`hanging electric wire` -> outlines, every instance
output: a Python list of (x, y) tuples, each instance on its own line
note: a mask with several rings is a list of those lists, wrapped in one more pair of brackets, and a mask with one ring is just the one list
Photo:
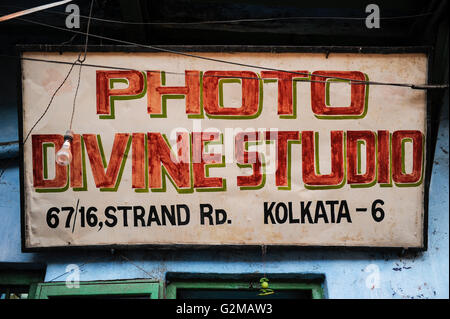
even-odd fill
[(70, 75), (73, 69), (77, 62), (77, 60), (72, 63), (68, 63), (72, 65), (71, 66), (69, 70), (64, 79), (52, 95), (48, 104), (44, 111), (38, 119), (33, 125), (27, 134), (23, 142), (23, 144), (25, 144), (29, 137), (31, 133), (39, 122), (41, 121), (48, 111), (56, 95), (65, 83)]
[[(305, 20), (366, 20), (368, 17), (356, 17), (334, 16), (300, 16), (253, 18), (244, 18), (221, 20), (205, 20), (201, 21), (179, 22), (172, 21), (164, 22), (146, 22), (126, 21), (88, 16), (77, 14), (69, 14), (74, 17), (79, 17), (85, 19), (91, 19), (95, 21), (107, 23), (131, 25), (154, 25), (158, 26), (171, 25), (199, 25), (241, 23), (266, 22), (286, 21)], [(428, 16), (436, 13), (432, 11), (418, 14), (404, 15), (385, 17), (380, 17), (379, 20), (399, 20), (419, 18)], [(69, 13), (50, 10), (47, 10), (39, 13), (55, 14), (67, 16)], [(0, 5), (0, 7), (15, 8), (25, 9), (24, 7), (9, 5), (11, 6)]]
[[(123, 44), (136, 46), (161, 52), (164, 52), (199, 59), (220, 63), (257, 69), (264, 70), (274, 71), (298, 75), (307, 76), (311, 73), (298, 72), (285, 70), (269, 67), (224, 60), (203, 56), (193, 54), (176, 50), (138, 43), (114, 38), (104, 36), (90, 33), (91, 37)], [(448, 84), (440, 84), (436, 85), (424, 84), (415, 84), (401, 83), (385, 82), (371, 81), (357, 80), (340, 77), (331, 77), (335, 79), (348, 81), (353, 84), (385, 85), (407, 87), (414, 89), (429, 89), (448, 88)], [(72, 33), (86, 35), (85, 32), (68, 29), (28, 19), (18, 18), (18, 19), (26, 22)], [(315, 75), (315, 76), (329, 79), (329, 76), (321, 75)]]
[[(66, 76), (62, 82), (55, 91), (52, 96), (47, 106), (44, 111), (28, 132), (23, 142), (25, 144), (33, 130), (46, 114), (48, 111), (56, 95), (62, 87), (66, 82), (76, 64), (79, 64), (79, 68), (77, 86), (74, 95), (71, 118), (70, 119), (69, 130), (67, 130), (64, 136), (64, 142), (62, 147), (56, 154), (56, 162), (61, 165), (67, 165), (71, 162), (72, 156), (70, 148), (73, 136), (72, 128), (76, 105), (76, 100), (80, 83), (82, 66), (86, 58), (89, 34), (90, 20), (88, 20), (87, 27), (84, 49), (83, 57), (81, 58), (82, 54), (81, 51), (78, 55), (77, 59), (71, 63), (71, 66)], [(93, 2), (95, 0), (91, 0), (90, 15), (92, 14)]]
[[(80, 83), (81, 76), (82, 66), (86, 58), (88, 41), (89, 35), (90, 21), (92, 20), (88, 19), (87, 28), (85, 40), (84, 53), (83, 58), (81, 58), (81, 53), (79, 54), (76, 62), (79, 63), (79, 68), (77, 86), (76, 88), (73, 102), (72, 113), (70, 121), (69, 128), (66, 132), (64, 136), (64, 141), (62, 146), (60, 150), (56, 154), (56, 162), (60, 165), (65, 166), (69, 165), (72, 159), (71, 146), (73, 139), (73, 133), (72, 128), (74, 113), (75, 115), (76, 100)], [(89, 14), (91, 17), (93, 5), (94, 0), (91, 0), (90, 10)]]
[[(80, 57), (82, 55), (79, 55), (77, 60), (80, 64), (79, 68), (78, 79), (77, 85), (74, 98), (72, 112), (69, 128), (72, 131), (72, 127), (75, 110), (76, 100), (79, 87), (80, 83), (82, 66), (86, 59), (88, 42), (89, 35), (90, 25), (91, 20), (89, 18), (87, 25), (87, 32), (85, 40), (84, 53), (83, 57), (81, 60)], [(93, 0), (91, 0), (91, 3), (89, 17), (91, 16), (93, 7)]]

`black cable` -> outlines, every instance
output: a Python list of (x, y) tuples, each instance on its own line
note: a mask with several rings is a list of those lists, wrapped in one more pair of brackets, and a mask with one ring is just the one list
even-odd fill
[[(33, 58), (22, 57), (0, 54), (0, 57), (4, 57), (17, 59), (29, 61), (49, 63), (60, 64), (73, 64), (70, 62)], [(83, 63), (84, 68), (85, 67), (102, 68), (106, 69), (121, 70), (129, 71), (130, 70), (136, 70), (136, 68), (130, 68), (114, 66), (106, 65), (95, 64), (91, 64)], [(239, 79), (253, 79), (260, 80), (260, 78), (256, 77), (232, 76), (201, 75), (203, 78), (210, 77), (222, 78)], [(176, 75), (180, 75), (185, 76), (185, 73), (168, 71), (143, 70), (139, 70), (142, 72), (161, 73)], [(302, 78), (304, 82), (328, 83), (328, 81), (313, 80), (306, 78)], [(370, 80), (365, 82), (361, 84), (371, 84)], [(329, 79), (334, 79), (334, 77), (326, 77)], [(277, 79), (280, 81), (285, 81), (285, 79)], [(350, 81), (357, 81), (355, 80), (347, 79)], [(292, 81), (287, 79), (286, 79), (286, 81)], [(312, 75), (307, 73), (303, 73), (305, 74)]]
[[(368, 17), (355, 17), (333, 16), (293, 16), (291, 17), (279, 17), (257, 18), (247, 18), (224, 20), (212, 20), (188, 22), (141, 22), (125, 21), (95, 17), (91, 17), (92, 20), (109, 23), (133, 25), (191, 25), (214, 24), (240, 23), (243, 22), (263, 22), (276, 21), (299, 20), (366, 20)], [(436, 13), (433, 11), (418, 14), (386, 17), (380, 17), (379, 20), (388, 20), (409, 19), (423, 17)], [(37, 13), (48, 13), (68, 16), (69, 13), (60, 12), (52, 10), (48, 10), (44, 11), (40, 11)], [(13, 8), (26, 9), (25, 7), (0, 5), (0, 7)], [(85, 19), (89, 19), (89, 17), (84, 15), (75, 15), (71, 14), (71, 16), (84, 18)]]
[[(81, 53), (78, 56), (77, 60), (72, 63), (69, 71), (63, 81), (55, 91), (52, 96), (46, 108), (42, 114), (37, 121), (36, 121), (27, 134), (23, 142), (25, 144), (29, 137), (31, 133), (37, 125), (47, 113), (52, 103), (54, 98), (58, 92), (67, 80), (76, 64), (79, 63), (80, 65), (77, 88), (76, 89), (74, 99), (71, 119), (70, 122), (70, 128), (72, 127), (72, 123), (75, 110), (75, 106), (77, 94), (80, 82), (81, 68), (84, 61), (86, 57), (88, 40), (90, 20), (88, 22), (86, 37), (84, 55), (83, 59), (80, 59)], [(91, 0), (91, 6), (90, 13), (92, 12), (93, 0)]]
[(40, 117), (34, 124), (29, 131), (25, 138), (23, 142), (23, 144), (25, 144), (29, 137), (29, 136), (38, 123), (39, 123), (48, 111), (52, 103), (54, 98), (58, 92), (67, 80), (73, 69), (76, 64), (77, 64), (78, 60), (77, 60), (72, 63), (68, 73), (67, 74), (63, 81), (55, 91), (52, 96), (46, 108)]
[[(344, 78), (316, 75), (314, 76), (321, 77), (325, 77), (328, 79), (340, 79), (348, 81), (354, 84), (377, 85), (384, 85), (389, 86), (394, 85), (416, 89), (420, 89), (424, 90), (429, 89), (445, 89), (449, 87), (449, 84), (421, 85), (417, 84), (395, 83), (391, 83), (379, 82), (356, 80)], [(10, 58), (39, 62), (59, 64), (72, 64), (69, 62), (34, 58), (20, 57), (8, 55), (0, 54), (0, 56)], [(106, 65), (94, 64), (87, 64), (85, 63), (82, 65), (86, 67), (101, 68), (119, 70), (137, 70), (134, 68), (130, 68)], [(259, 80), (260, 78), (253, 77), (233, 76), (223, 76), (207, 75), (203, 75), (203, 78), (210, 77), (226, 78), (235, 79), (255, 79)], [(141, 70), (142, 72), (161, 73), (163, 72), (167, 74), (180, 75), (185, 76), (185, 73), (167, 71)], [(302, 78), (302, 81), (307, 82), (328, 83), (328, 81), (314, 80), (306, 78)], [(304, 73), (289, 71), (285, 71), (286, 73), (290, 73), (306, 75), (313, 75), (310, 73)], [(286, 79), (278, 79), (278, 81), (283, 81)], [(291, 81), (290, 79), (285, 81)]]
[[(79, 55), (77, 60), (80, 64), (78, 75), (78, 78), (77, 85), (74, 97), (72, 109), (72, 113), (69, 127), (70, 131), (72, 128), (73, 120), (75, 111), (76, 101), (80, 83), (82, 66), (86, 58), (87, 52), (88, 41), (90, 25), (90, 18), (88, 21), (87, 28), (87, 32), (85, 41), (84, 54), (83, 58), (81, 60), (80, 58), (81, 54)], [(93, 4), (94, 0), (91, 0), (90, 10), (89, 14), (89, 18), (92, 14), (92, 12)]]
[[(94, 34), (89, 35), (96, 38), (110, 41), (124, 44), (136, 46), (163, 52), (199, 59), (215, 62), (239, 66), (264, 70), (274, 71), (305, 76), (304, 75), (310, 76), (309, 73), (290, 71), (273, 68), (241, 63), (206, 57), (169, 49), (127, 41)], [(420, 85), (400, 83), (379, 82), (371, 81), (357, 80), (339, 77), (331, 77), (323, 75), (314, 75), (318, 77), (338, 79), (348, 81), (354, 84), (388, 85), (391, 86), (407, 87), (415, 89), (440, 88), (447, 88), (449, 84), (441, 85)], [(79, 31), (71, 30), (31, 20), (20, 18), (17, 19), (27, 22), (51, 28), (74, 33), (86, 35), (86, 33)]]
[(87, 52), (87, 48), (89, 35), (90, 26), (91, 18), (92, 13), (93, 5), (94, 0), (91, 0), (91, 2), (89, 14), (87, 26), (86, 36), (85, 41), (85, 47), (83, 59), (79, 59), (79, 62), (82, 63), (85, 61)]
[(72, 125), (75, 112), (75, 110), (76, 100), (80, 83), (81, 73), (82, 67), (82, 63), (80, 62), (77, 85), (75, 92), (72, 108), (72, 111), (71, 118), (69, 127), (70, 131), (72, 129)]

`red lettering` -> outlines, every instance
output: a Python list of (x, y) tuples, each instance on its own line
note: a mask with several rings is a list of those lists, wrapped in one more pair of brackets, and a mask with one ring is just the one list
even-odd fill
[(389, 131), (385, 130), (379, 130), (377, 136), (378, 134), (378, 154), (377, 158), (378, 164), (378, 169), (377, 173), (378, 179), (378, 183), (383, 184), (390, 184), (390, 135)]
[(205, 168), (206, 164), (218, 164), (222, 162), (222, 158), (221, 154), (204, 154), (204, 141), (214, 141), (219, 140), (220, 134), (217, 132), (205, 133), (207, 132), (192, 132), (193, 154), (193, 164), (194, 186), (196, 188), (223, 188), (223, 179), (218, 177), (205, 177)]
[(164, 167), (168, 174), (172, 179), (175, 185), (179, 188), (190, 188), (191, 186), (190, 176), (189, 153), (190, 152), (188, 143), (189, 139), (187, 133), (178, 133), (177, 148), (178, 146), (178, 160), (171, 155), (171, 148), (160, 133), (148, 133), (148, 146), (149, 168), (149, 182), (150, 188), (162, 188), (162, 167)]
[(142, 189), (146, 187), (145, 178), (146, 159), (145, 156), (145, 141), (146, 135), (143, 133), (133, 133), (132, 138), (132, 188)]
[(253, 174), (249, 176), (237, 176), (237, 185), (241, 187), (255, 187), (261, 185), (263, 177), (261, 170), (262, 170), (262, 163), (259, 157), (259, 152), (247, 152), (245, 149), (246, 142), (257, 141), (259, 140), (259, 132), (241, 132), (235, 135), (236, 159), (237, 163), (243, 165), (252, 164)]
[(72, 160), (70, 164), (70, 186), (73, 188), (79, 188), (83, 187), (83, 167), (84, 163), (82, 161), (81, 137), (79, 134), (74, 134), (73, 139), (71, 145)]
[(351, 83), (351, 101), (350, 106), (343, 107), (329, 106), (327, 105), (325, 100), (326, 90), (326, 83), (324, 83), (328, 78), (339, 77), (359, 81), (365, 81), (366, 78), (364, 73), (357, 71), (316, 71), (312, 73), (311, 81), (311, 103), (313, 114), (321, 116), (359, 116), (363, 115), (365, 108), (365, 100), (366, 84)]
[[(203, 84), (203, 97), (204, 107), (207, 114), (215, 116), (223, 115), (230, 116), (239, 116), (250, 117), (257, 114), (259, 107), (259, 81), (256, 73), (249, 71), (208, 71), (204, 73)], [(222, 78), (231, 78), (241, 78), (242, 84), (242, 105), (240, 108), (228, 107), (219, 107), (219, 80)]]
[(277, 165), (276, 172), (276, 185), (279, 187), (285, 187), (289, 185), (288, 172), (288, 155), (289, 147), (288, 141), (300, 141), (299, 132), (297, 131), (280, 131), (276, 132), (266, 132), (266, 140), (275, 140), (277, 144), (277, 157), (276, 161)]
[[(96, 71), (96, 78), (97, 114), (111, 114), (111, 101), (110, 97), (119, 96), (134, 96), (143, 92), (144, 88), (144, 76), (141, 72), (133, 70), (127, 71)], [(114, 89), (110, 87), (110, 79), (126, 79), (128, 82), (128, 87), (121, 89)]]
[[(368, 131), (347, 131), (347, 184), (368, 184), (374, 181), (375, 177), (376, 167), (375, 140), (375, 136), (374, 132)], [(358, 162), (358, 141), (364, 141), (365, 145), (366, 155), (366, 169), (364, 174), (360, 174), (357, 172)]]
[[(394, 182), (404, 184), (417, 183), (421, 179), (423, 162), (423, 136), (420, 131), (408, 130), (404, 130), (400, 131), (394, 131), (392, 138), (392, 175)], [(411, 139), (413, 144), (413, 150), (412, 159), (413, 165), (411, 173), (403, 172), (402, 166), (406, 160), (404, 157), (402, 142), (406, 139)]]
[(186, 113), (192, 115), (197, 114), (195, 115), (201, 114), (200, 97), (200, 71), (186, 71), (185, 72), (185, 80), (186, 86), (174, 87), (163, 86), (161, 82), (161, 71), (148, 71), (147, 74), (148, 92), (147, 96), (148, 102), (148, 114), (163, 114), (162, 103), (162, 96), (165, 95), (175, 95), (173, 94), (185, 95), (186, 101)]
[(60, 188), (64, 187), (67, 183), (67, 167), (58, 165), (55, 162), (55, 177), (52, 179), (44, 179), (43, 168), (43, 143), (50, 143), (54, 144), (54, 148), (55, 154), (62, 146), (64, 139), (62, 135), (52, 134), (47, 134), (45, 135), (32, 135), (32, 151), (33, 173), (33, 186), (40, 189), (47, 188)]
[(83, 136), (92, 171), (93, 177), (97, 188), (112, 188), (115, 186), (122, 160), (126, 160), (125, 156), (125, 152), (129, 138), (129, 133), (116, 133), (115, 136), (109, 162), (107, 165), (105, 174), (105, 169), (101, 155), (96, 134), (83, 134)]
[(316, 174), (315, 169), (315, 157), (314, 136), (314, 132), (310, 131), (303, 131), (301, 136), (302, 148), (302, 164), (303, 180), (306, 185), (328, 186), (329, 185), (338, 185), (342, 182), (344, 175), (343, 139), (344, 131), (331, 131), (331, 173), (326, 175), (325, 174), (321, 175)]
[[(298, 93), (293, 91), (293, 78), (309, 78), (308, 71), (292, 71), (295, 73), (282, 72), (280, 71), (261, 71), (261, 78), (274, 78), (278, 80), (278, 115), (294, 115), (293, 104), (293, 96)], [(295, 74), (296, 73), (301, 73), (305, 73), (305, 75)]]

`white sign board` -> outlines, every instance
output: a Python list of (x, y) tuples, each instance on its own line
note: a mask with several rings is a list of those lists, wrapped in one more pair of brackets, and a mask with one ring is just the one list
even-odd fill
[[(420, 53), (383, 54), (334, 53), (327, 57), (322, 53), (210, 52), (192, 53), (204, 57), (240, 63), (236, 65), (168, 53), (133, 52), (125, 53), (112, 52), (101, 53), (89, 52), (82, 68), (73, 121), (72, 161), (68, 167), (55, 164), (55, 154), (62, 146), (65, 131), (69, 128), (78, 77), (77, 65), (55, 97), (48, 111), (35, 127), (23, 147), (23, 217), (25, 248), (163, 245), (253, 245), (394, 247), (424, 247), (424, 193), (426, 117), (426, 92), (405, 87), (370, 84), (366, 81), (422, 84), (427, 82), (427, 56)], [(71, 65), (22, 60), (23, 137), (28, 134), (47, 106), (51, 97), (66, 76)], [(25, 58), (74, 62), (77, 53), (25, 52)], [(241, 65), (267, 66), (270, 70)]]

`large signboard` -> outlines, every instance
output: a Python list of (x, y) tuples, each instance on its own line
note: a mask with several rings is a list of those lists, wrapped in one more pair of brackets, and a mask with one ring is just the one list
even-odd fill
[(69, 127), (78, 77), (77, 65), (40, 121), (52, 95), (65, 78), (70, 66), (33, 60), (75, 61), (78, 53), (24, 52), (22, 64), (22, 136), (26, 136), (36, 124), (23, 146), (23, 228), (25, 248), (167, 245), (262, 245), (424, 248), (424, 209), (427, 115), (426, 92), (399, 86), (370, 84), (373, 82), (386, 82), (422, 84), (427, 82), (427, 56), (423, 53), (372, 54), (349, 53), (245, 52), (192, 52), (207, 59), (160, 52), (89, 52), (82, 70), (73, 119), (72, 161), (68, 167), (55, 164), (55, 154), (62, 146), (65, 132)]

